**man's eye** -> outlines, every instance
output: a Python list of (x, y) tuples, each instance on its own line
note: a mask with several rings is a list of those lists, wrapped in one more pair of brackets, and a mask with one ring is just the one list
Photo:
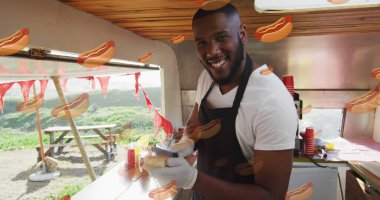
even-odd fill
[(223, 41), (227, 39), (229, 37), (225, 35), (220, 35), (216, 37), (216, 40), (219, 41)]
[(196, 43), (198, 47), (201, 47), (205, 45), (207, 43), (203, 41), (200, 41)]

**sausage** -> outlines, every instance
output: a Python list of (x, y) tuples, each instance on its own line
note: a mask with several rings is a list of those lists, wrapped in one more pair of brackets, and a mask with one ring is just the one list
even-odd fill
[(25, 28), (23, 29), (18, 31), (10, 36), (0, 40), (0, 55), (3, 56), (11, 55), (16, 53), (23, 49), (28, 45), (29, 41), (29, 29)]
[(281, 18), (275, 22), (271, 24), (257, 29), (255, 34), (255, 38), (260, 41), (266, 43), (275, 42), (283, 39), (289, 35), (293, 29), (292, 18), (291, 16), (286, 16)]
[(92, 68), (93, 67), (98, 67), (108, 62), (113, 56), (115, 52), (115, 42), (112, 40), (109, 41), (104, 43), (94, 49), (80, 54), (77, 60), (77, 63), (83, 65), (83, 66)]

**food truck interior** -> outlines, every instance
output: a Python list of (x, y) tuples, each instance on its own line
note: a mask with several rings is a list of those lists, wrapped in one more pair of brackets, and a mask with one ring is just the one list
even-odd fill
[[(310, 199), (375, 199), (380, 197), (379, 182), (379, 167), (376, 175), (371, 175), (359, 164), (348, 161), (369, 162), (380, 161), (380, 109), (376, 106), (366, 112), (358, 114), (347, 108), (347, 103), (374, 91), (379, 95), (379, 79), (370, 75), (380, 64), (380, 3), (369, 6), (357, 6), (325, 10), (307, 9), (298, 11), (282, 10), (256, 11), (253, 0), (232, 0), (241, 15), (242, 22), (247, 25), (249, 36), (247, 51), (257, 63), (269, 65), (280, 79), (287, 74), (293, 76), (295, 91), (302, 102), (300, 110), (299, 132), (312, 125), (319, 142), (327, 148), (327, 159), (321, 159), (318, 165), (329, 166), (325, 168), (319, 167), (309, 160), (300, 158), (296, 152), (289, 190), (294, 189), (308, 182), (313, 182), (313, 193)], [(183, 127), (194, 104), (198, 76), (204, 70), (196, 54), (191, 25), (192, 16), (202, 1), (180, 0), (132, 0), (128, 1), (112, 0), (54, 0), (50, 1), (38, 0), (27, 1), (19, 0), (8, 1), (0, 0), (0, 15), (2, 19), (0, 31), (1, 39), (23, 28), (28, 28), (30, 32), (30, 41), (28, 47), (38, 47), (79, 53), (111, 39), (116, 43), (114, 58), (137, 62), (141, 56), (151, 53), (152, 59), (148, 62), (160, 66), (162, 114), (172, 123), (175, 131)], [(259, 42), (254, 36), (256, 29), (274, 22), (280, 18), (288, 15), (292, 16), (293, 27), (292, 32), (284, 39), (271, 43)], [(13, 79), (19, 79), (23, 76), (16, 73), (6, 74), (0, 72), (0, 83)], [(185, 40), (175, 45), (171, 39), (181, 34)], [(356, 178), (361, 179), (365, 187), (356, 187)]]

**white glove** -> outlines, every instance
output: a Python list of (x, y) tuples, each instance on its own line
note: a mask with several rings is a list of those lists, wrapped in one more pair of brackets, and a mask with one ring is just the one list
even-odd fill
[(179, 142), (168, 147), (168, 149), (169, 151), (178, 153), (179, 158), (180, 157), (184, 157), (188, 156), (192, 154), (194, 150), (194, 142), (192, 139), (186, 138), (185, 139), (181, 139)]
[(183, 158), (181, 157), (177, 157), (179, 158), (168, 158), (167, 163), (168, 167), (159, 168), (150, 166), (148, 165), (144, 165), (143, 168), (152, 176), (158, 179), (173, 180), (175, 180), (178, 188), (190, 189), (194, 186), (197, 176), (198, 172), (197, 169), (189, 165), (187, 161)]

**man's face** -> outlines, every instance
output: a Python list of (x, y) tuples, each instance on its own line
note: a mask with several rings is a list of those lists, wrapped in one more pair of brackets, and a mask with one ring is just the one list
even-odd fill
[(195, 20), (193, 24), (193, 29), (195, 37), (195, 41), (199, 57), (204, 66), (214, 80), (215, 81), (220, 84), (228, 84), (234, 77), (239, 70), (244, 56), (244, 46), (242, 41), (239, 36), (240, 24), (236, 24), (233, 20), (226, 18), (225, 14), (221, 13), (210, 15)]

